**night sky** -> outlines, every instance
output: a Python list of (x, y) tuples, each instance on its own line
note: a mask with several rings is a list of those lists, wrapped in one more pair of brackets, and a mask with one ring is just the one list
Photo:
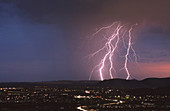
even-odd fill
[[(0, 0), (0, 82), (13, 81), (40, 81), (63, 80), (88, 80), (89, 75), (95, 61), (83, 58), (94, 51), (99, 46), (99, 42), (89, 39), (92, 34), (100, 28), (108, 25), (116, 21), (120, 21), (123, 23), (131, 24), (138, 23), (134, 30), (133, 41), (133, 46), (139, 56), (138, 61), (138, 65), (130, 64), (129, 67), (133, 78), (139, 80), (150, 77), (170, 77), (170, 0)], [(119, 74), (118, 78), (125, 78), (123, 74)], [(98, 79), (97, 77), (93, 77), (93, 79)]]

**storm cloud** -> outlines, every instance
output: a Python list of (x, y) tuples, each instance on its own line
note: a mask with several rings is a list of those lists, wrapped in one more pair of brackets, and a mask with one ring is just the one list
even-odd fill
[[(82, 60), (82, 58), (92, 52), (94, 48), (87, 42), (96, 42), (95, 48), (98, 46), (98, 42), (88, 40), (86, 36), (89, 36), (102, 26), (106, 26), (116, 21), (120, 21), (125, 24), (131, 24), (138, 23), (138, 25), (134, 31), (135, 32), (134, 47), (141, 58), (138, 62), (142, 64), (145, 63), (152, 64), (161, 62), (168, 62), (165, 64), (169, 64), (170, 52), (170, 0), (97, 0), (0, 0), (0, 40), (0, 62), (0, 81), (37, 81), (44, 80), (77, 79), (88, 79), (91, 66), (87, 60)], [(139, 80), (143, 73), (135, 76)]]

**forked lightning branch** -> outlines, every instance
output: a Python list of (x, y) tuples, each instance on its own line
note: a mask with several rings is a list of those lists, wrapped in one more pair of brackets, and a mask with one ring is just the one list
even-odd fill
[[(109, 72), (109, 76), (112, 80), (114, 78), (114, 74), (117, 72), (114, 65), (115, 65), (114, 62), (115, 62), (113, 58), (116, 54), (120, 48), (119, 47), (120, 41), (123, 45), (124, 44), (125, 53), (123, 63), (123, 68), (126, 73), (126, 80), (130, 79), (131, 75), (130, 76), (130, 71), (128, 65), (130, 53), (130, 51), (133, 52), (133, 56), (136, 61), (137, 59), (136, 53), (132, 46), (132, 33), (133, 29), (136, 24), (130, 26), (126, 24), (123, 24), (119, 22), (114, 22), (114, 23), (108, 26), (100, 28), (100, 29), (93, 34), (93, 37), (99, 37), (100, 34), (98, 34), (103, 32), (103, 31), (107, 32), (104, 37), (103, 39), (107, 40), (105, 41), (103, 46), (95, 51), (88, 56), (92, 59), (94, 56), (98, 56), (100, 52), (102, 56), (102, 57), (99, 63), (95, 65), (90, 74), (89, 79), (90, 81), (94, 72), (97, 72), (99, 74), (100, 80), (105, 80), (104, 75), (106, 75), (106, 72), (103, 70), (108, 70), (107, 75)], [(108, 64), (110, 65), (105, 65)]]

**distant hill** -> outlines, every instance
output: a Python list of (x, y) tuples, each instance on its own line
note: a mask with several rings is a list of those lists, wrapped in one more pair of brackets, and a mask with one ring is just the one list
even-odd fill
[(113, 79), (101, 81), (91, 81), (87, 80), (73, 81), (69, 80), (55, 81), (37, 82), (6, 82), (0, 83), (0, 87), (30, 87), (39, 86), (58, 87), (85, 87), (89, 86), (90, 87), (102, 87), (119, 88), (152, 88), (163, 87), (170, 86), (170, 78), (146, 78), (148, 79), (140, 80), (133, 80), (117, 79)]
[(51, 81), (35, 82), (4, 82), (0, 83), (0, 87), (30, 87), (41, 86), (56, 87), (78, 87), (91, 86), (95, 86), (100, 82), (98, 81), (81, 80), (79, 81), (66, 80), (62, 80), (58, 81)]
[(155, 88), (159, 87), (170, 86), (170, 78), (148, 78), (140, 81), (138, 80), (132, 80), (118, 79), (114, 79), (106, 80), (99, 82), (99, 86), (101, 87), (105, 87), (120, 88)]

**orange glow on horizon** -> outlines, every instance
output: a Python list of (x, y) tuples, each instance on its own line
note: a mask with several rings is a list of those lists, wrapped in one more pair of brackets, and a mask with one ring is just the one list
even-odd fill
[(170, 77), (170, 62), (160, 62), (156, 63), (140, 63), (141, 69), (144, 71), (142, 72), (148, 75), (146, 76), (155, 77)]

